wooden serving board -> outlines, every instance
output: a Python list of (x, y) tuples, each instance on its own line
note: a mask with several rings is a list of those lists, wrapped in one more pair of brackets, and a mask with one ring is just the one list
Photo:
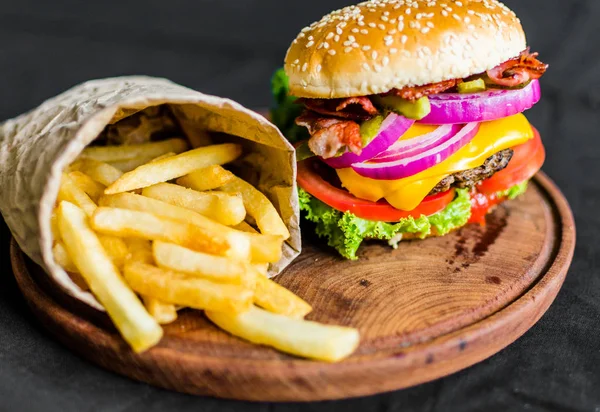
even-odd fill
[(314, 312), (307, 318), (321, 322), (358, 327), (361, 333), (361, 345), (353, 356), (337, 365), (299, 359), (265, 347), (252, 345), (217, 329), (198, 311), (184, 310), (176, 322), (165, 327), (165, 336), (158, 346), (143, 354), (134, 354), (119, 336), (106, 316), (65, 295), (48, 278), (41, 269), (25, 258), (14, 241), (11, 254), (14, 272), (24, 296), (44, 327), (75, 352), (101, 366), (126, 376), (168, 389), (195, 394), (256, 401), (307, 401), (362, 396), (408, 387), (450, 374), (491, 356), (521, 336), (544, 314), (560, 289), (572, 258), (575, 241), (575, 226), (568, 204), (554, 184), (543, 174), (539, 174), (523, 197), (500, 207), (489, 217), (485, 227), (471, 225), (445, 237), (401, 243), (397, 251), (376, 242), (363, 247), (358, 262), (343, 261), (331, 250), (310, 235), (304, 236), (304, 253), (276, 280), (313, 304)]

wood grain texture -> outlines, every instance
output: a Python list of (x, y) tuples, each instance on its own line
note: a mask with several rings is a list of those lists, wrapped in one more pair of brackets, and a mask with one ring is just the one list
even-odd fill
[(217, 329), (200, 312), (183, 311), (178, 321), (165, 327), (165, 337), (158, 346), (140, 356), (131, 352), (104, 315), (74, 300), (57, 289), (40, 268), (27, 261), (13, 241), (11, 253), (14, 272), (23, 294), (40, 321), (57, 339), (82, 356), (110, 370), (158, 386), (187, 393), (257, 401), (304, 401), (353, 397), (400, 389), (450, 374), (491, 356), (525, 333), (547, 310), (562, 285), (572, 258), (575, 241), (574, 221), (566, 200), (545, 174), (539, 174), (525, 196), (500, 207), (489, 217), (485, 227), (471, 225), (445, 237), (402, 243), (397, 251), (376, 243), (363, 246), (359, 262), (344, 261), (311, 236), (305, 236), (304, 253), (276, 280), (313, 304), (314, 312), (307, 318), (328, 323), (359, 327), (363, 340), (355, 354), (342, 363), (331, 364), (302, 360), (242, 341)]

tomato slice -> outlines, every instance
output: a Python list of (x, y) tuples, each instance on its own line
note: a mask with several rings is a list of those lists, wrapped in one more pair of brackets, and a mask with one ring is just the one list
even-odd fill
[(352, 213), (358, 217), (369, 220), (396, 222), (404, 218), (414, 217), (418, 219), (421, 215), (430, 216), (441, 211), (454, 200), (455, 194), (454, 188), (442, 193), (427, 197), (423, 201), (417, 208), (411, 211), (405, 211), (397, 209), (384, 200), (374, 202), (357, 198), (347, 191), (333, 185), (322, 177), (319, 168), (326, 168), (317, 158), (310, 158), (298, 163), (298, 171), (297, 180), (300, 187), (310, 194), (329, 206), (339, 211)]
[(523, 144), (513, 147), (514, 153), (511, 160), (506, 168), (496, 173), (490, 178), (483, 181), (477, 186), (477, 190), (482, 193), (490, 195), (502, 191), (506, 190), (531, 178), (540, 170), (545, 160), (545, 150), (541, 140), (540, 135), (537, 129), (533, 128), (534, 134), (534, 138)]
[(496, 193), (490, 194), (485, 194), (475, 190), (470, 193), (471, 201), (471, 216), (468, 223), (477, 223), (485, 225), (485, 219), (491, 208), (501, 203), (507, 199), (504, 197), (498, 197)]

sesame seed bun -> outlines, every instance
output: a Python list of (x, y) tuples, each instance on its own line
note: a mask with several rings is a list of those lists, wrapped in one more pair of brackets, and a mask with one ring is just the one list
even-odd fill
[(395, 88), (423, 85), (458, 78), (463, 78), (486, 71), (516, 56), (526, 48), (526, 39), (519, 18), (503, 4), (494, 0), (374, 0), (332, 12), (303, 30), (293, 42), (286, 55), (285, 70), (290, 80), (290, 91), (293, 96), (312, 98), (339, 98), (383, 93)]

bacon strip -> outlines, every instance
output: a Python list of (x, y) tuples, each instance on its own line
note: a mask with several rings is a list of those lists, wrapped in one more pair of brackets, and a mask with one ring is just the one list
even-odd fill
[(298, 103), (304, 104), (306, 108), (314, 112), (327, 116), (332, 116), (340, 118), (349, 119), (360, 121), (368, 120), (378, 113), (378, 111), (369, 98), (364, 96), (339, 99), (313, 99), (303, 98), (298, 100)]
[(393, 89), (385, 95), (394, 95), (413, 102), (425, 96), (441, 93), (456, 86), (459, 83), (463, 81), (459, 79), (455, 79), (419, 86), (405, 87), (401, 89)]
[(312, 152), (321, 157), (326, 159), (331, 158), (337, 155), (339, 151), (346, 147), (352, 152), (356, 154), (360, 154), (362, 150), (362, 142), (359, 124), (351, 120), (343, 120), (335, 118), (319, 116), (317, 113), (306, 111), (295, 120), (297, 125), (307, 127), (311, 137), (308, 142), (309, 147)]
[(548, 65), (541, 62), (537, 59), (539, 53), (531, 53), (529, 48), (520, 54), (520, 56), (503, 63), (487, 72), (488, 77), (495, 83), (502, 86), (514, 87), (534, 79), (538, 79), (544, 74), (548, 67)]

